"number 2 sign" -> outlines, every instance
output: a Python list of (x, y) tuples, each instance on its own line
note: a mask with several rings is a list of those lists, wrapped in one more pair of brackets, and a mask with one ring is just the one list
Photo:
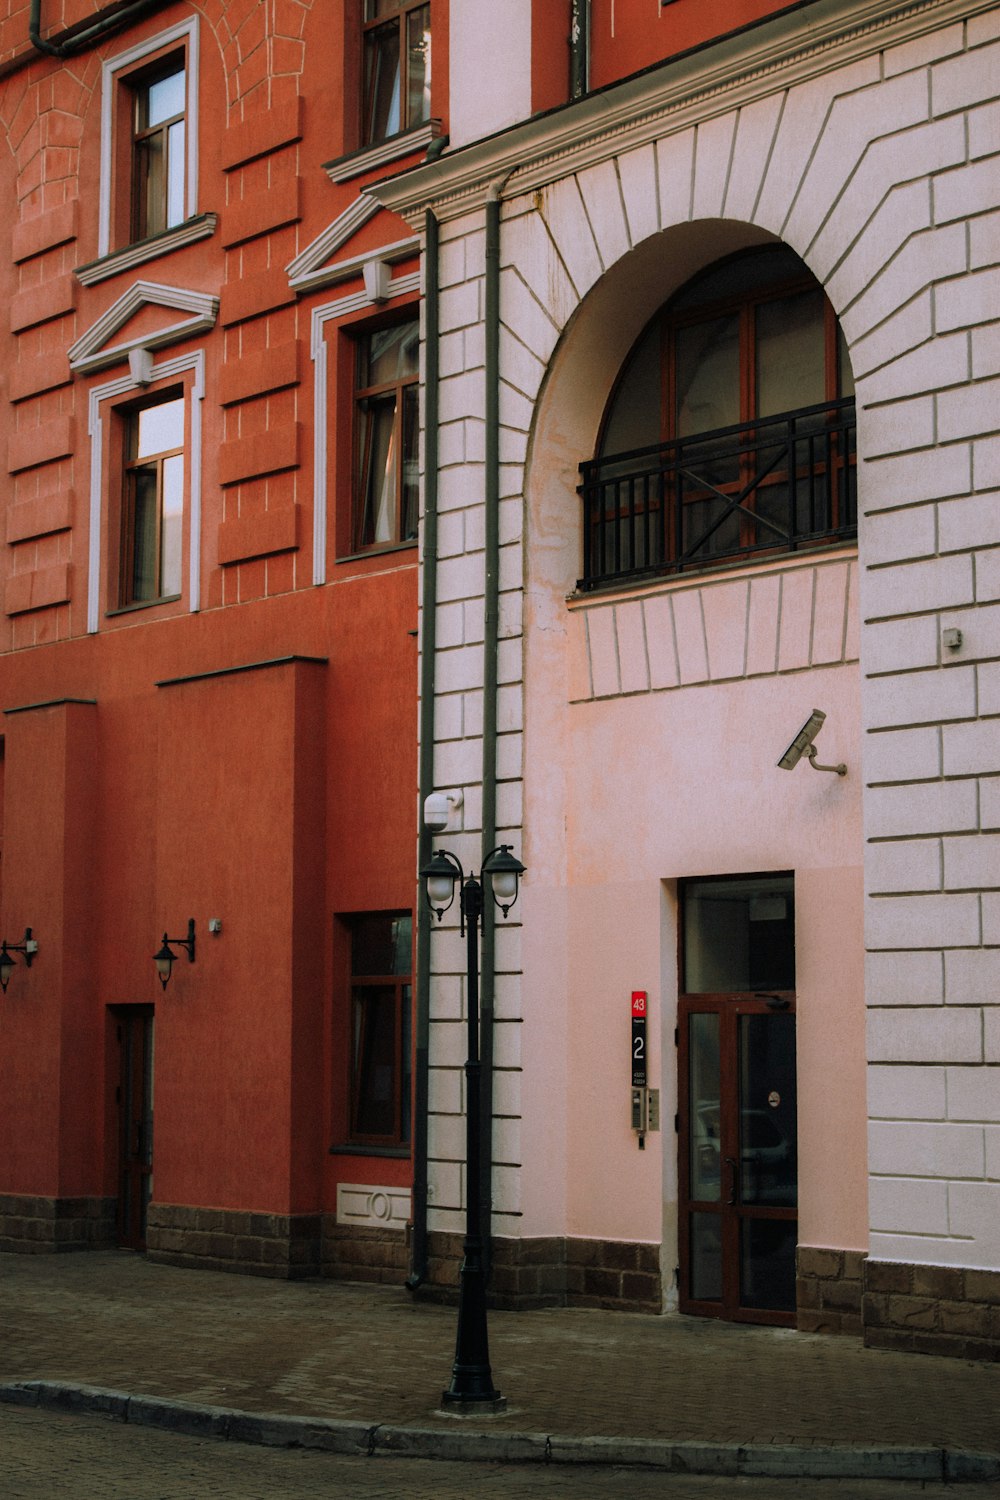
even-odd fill
[(645, 1088), (647, 1084), (647, 991), (632, 991), (631, 996), (631, 1086)]

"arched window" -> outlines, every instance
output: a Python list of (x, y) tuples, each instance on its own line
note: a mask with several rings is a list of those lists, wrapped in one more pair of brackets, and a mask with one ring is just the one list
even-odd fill
[(771, 553), (836, 544), (856, 534), (856, 504), (853, 382), (846, 348), (830, 303), (802, 261), (787, 247), (768, 247), (722, 261), (687, 284), (649, 323), (626, 363), (606, 412), (596, 459), (582, 466), (584, 513), (584, 588), (622, 581), (632, 576), (689, 571)]

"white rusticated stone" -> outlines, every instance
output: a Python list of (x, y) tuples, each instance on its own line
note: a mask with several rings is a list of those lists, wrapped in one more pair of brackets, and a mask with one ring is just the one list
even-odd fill
[(437, 605), (435, 626), (437, 649), (445, 649), (465, 643), (463, 606), (461, 602)]
[(958, 1182), (949, 1185), (949, 1221), (951, 1233), (965, 1240), (965, 1255), (963, 1259), (966, 1264), (1000, 1266), (1000, 1182)]
[(972, 160), (996, 154), (1000, 146), (1000, 102), (994, 101), (968, 112), (969, 155)]
[(482, 696), (474, 691), (460, 695), (463, 707), (463, 720), (465, 728), (465, 734), (469, 736), (481, 736), (483, 727)]
[(619, 603), (615, 608), (621, 690), (625, 693), (644, 692), (649, 691), (649, 676), (642, 605), (640, 600)]
[[(467, 1053), (467, 1028), (464, 1016), (453, 1019), (434, 1018), (431, 1039), (432, 1065), (439, 1068), (459, 1069), (463, 1067)], [(440, 947), (451, 944), (460, 957), (464, 947), (457, 929), (436, 928), (431, 947)]]
[(471, 554), (483, 553), (485, 544), (484, 540), (485, 530), (485, 508), (481, 505), (473, 505), (462, 512), (465, 528), (466, 551)]
[(947, 1111), (949, 1119), (988, 1122), (1000, 1122), (1000, 1065), (975, 1067), (948, 1067), (946, 1071), (947, 1087)]
[(872, 1007), (885, 1006), (940, 1006), (944, 1001), (943, 959), (940, 952), (869, 952), (865, 954), (865, 987), (867, 1004)]
[(942, 889), (941, 856), (940, 839), (919, 840), (909, 839), (894, 843), (869, 844), (865, 864), (865, 888), (871, 893), (883, 894), (936, 891)]
[(434, 753), (434, 783), (436, 787), (449, 787), (462, 786), (477, 780), (482, 769), (482, 747), (479, 739), (452, 740), (437, 744)]
[(972, 444), (972, 463), (973, 485), (976, 490), (996, 489), (1000, 487), (1000, 438), (989, 437), (980, 439)]
[(983, 379), (1000, 373), (1000, 331), (994, 326), (972, 330), (970, 335), (972, 352), (972, 376), (976, 379)]
[(947, 838), (944, 842), (944, 875), (946, 888), (950, 890), (977, 890), (1000, 885), (1000, 835), (979, 833), (971, 836)]
[(708, 680), (709, 675), (700, 590), (684, 590), (672, 595), (671, 602), (673, 611), (681, 684), (687, 685)]
[(949, 1071), (942, 1067), (905, 1065), (884, 1065), (870, 1064), (867, 1070), (869, 1114), (871, 1118), (898, 1119), (942, 1119), (946, 1118), (948, 1099), (946, 1081)]
[(937, 509), (939, 547), (942, 553), (978, 547), (995, 547), (998, 539), (997, 517), (1000, 512), (1000, 493), (957, 497), (939, 503)]
[(751, 221), (783, 106), (784, 95), (776, 94), (755, 101), (739, 111), (724, 211), (726, 218)]
[(439, 246), (438, 277), (439, 286), (442, 290), (466, 282), (466, 237), (462, 236), (454, 239), (446, 239), (443, 235)]
[(495, 1066), (507, 1069), (520, 1069), (522, 1065), (521, 1044), (523, 1026), (520, 1021), (498, 1021), (496, 1025), (494, 1053)]
[(497, 650), (497, 669), (499, 682), (506, 684), (522, 681), (522, 644), (519, 637), (499, 640)]
[(460, 557), (441, 559), (438, 566), (437, 591), (439, 601), (443, 603), (476, 595), (482, 590), (483, 574), (483, 559), (481, 554), (472, 556), (467, 554)]
[(865, 397), (865, 382), (869, 373), (927, 343), (934, 335), (932, 291), (928, 289), (896, 312), (876, 328), (871, 330), (856, 330), (850, 342), (850, 353), (852, 368), (859, 383), (858, 395), (863, 404)]
[(523, 465), (526, 459), (528, 442), (527, 431), (519, 429), (515, 430), (505, 425), (500, 427), (499, 442), (499, 457), (502, 465)]
[(524, 596), (523, 591), (507, 591), (499, 597), (499, 615), (498, 626), (500, 638), (506, 639), (521, 635), (522, 631)]
[(563, 328), (577, 308), (578, 300), (577, 293), (567, 269), (559, 255), (544, 218), (538, 213), (530, 213), (503, 225), (501, 236), (501, 268), (513, 268), (524, 280), (529, 290), (557, 328)]
[(534, 353), (505, 327), (500, 329), (500, 364), (503, 380), (520, 393), (533, 401), (537, 395), (546, 368)]
[(825, 283), (836, 306), (858, 297), (864, 289), (873, 285), (886, 265), (901, 247), (913, 237), (928, 230), (932, 220), (930, 188), (926, 180), (891, 187), (883, 201), (862, 229), (857, 238)]
[[(793, 241), (800, 239), (808, 226), (823, 225), (809, 250), (809, 261), (818, 277), (825, 279), (875, 213), (892, 185), (899, 180), (898, 155), (894, 156), (894, 134), (875, 140), (887, 114), (892, 116), (892, 129), (899, 132), (927, 118), (927, 92), (919, 79), (903, 77), (880, 85), (877, 90), (862, 90), (836, 100), (824, 124), (823, 131), (794, 208), (785, 227), (785, 235)], [(871, 105), (876, 95), (883, 106), (874, 119)]]
[(545, 365), (548, 361), (558, 339), (558, 331), (549, 315), (516, 269), (506, 269), (501, 274), (500, 298), (503, 326)]
[(505, 378), (501, 378), (499, 386), (499, 404), (501, 421), (508, 430), (518, 430), (526, 435), (530, 430), (533, 414), (533, 402), (520, 391), (507, 382)]
[(887, 263), (882, 273), (866, 288), (857, 287), (858, 294), (841, 316), (847, 338), (851, 340), (899, 309), (932, 283), (964, 273), (966, 266), (966, 249), (964, 226), (955, 224), (914, 234)]
[(915, 69), (924, 69), (928, 64), (937, 62), (949, 54), (962, 53), (965, 44), (964, 27), (960, 22), (952, 26), (932, 31), (888, 49), (883, 53), (883, 64), (886, 77), (892, 77), (899, 73)]
[(929, 615), (907, 619), (875, 622), (867, 626), (865, 632), (865, 673), (870, 676), (888, 672), (906, 671), (917, 668), (936, 667), (939, 656), (939, 629), (936, 616)]
[(971, 557), (966, 554), (954, 554), (949, 556), (866, 569), (864, 577), (862, 603), (866, 621), (921, 612), (957, 608), (972, 603), (974, 596), (973, 566)]
[(467, 691), (471, 688), (481, 688), (483, 679), (483, 659), (481, 649), (472, 645), (439, 652), (436, 663), (436, 686), (438, 692), (450, 692)]
[(443, 510), (438, 517), (438, 558), (443, 559), (463, 556), (466, 550), (466, 537), (465, 519), (467, 514), (466, 510)]
[(592, 682), (595, 697), (617, 696), (621, 691), (618, 661), (618, 651), (613, 608), (604, 608), (587, 612), (587, 628)]
[[(816, 567), (814, 577), (813, 612), (810, 658), (811, 665), (830, 665), (844, 660), (848, 624), (850, 567), (846, 562)], [(857, 612), (853, 607), (849, 609), (852, 616)]]
[(1000, 156), (988, 156), (967, 166), (959, 166), (934, 178), (934, 223), (949, 223), (953, 219), (968, 219), (986, 207), (995, 207), (1000, 198)]
[(430, 1114), (428, 1118), (428, 1151), (431, 1158), (439, 1161), (444, 1160), (463, 1161), (465, 1152), (465, 1122), (461, 1115)]
[(455, 422), (440, 426), (438, 435), (439, 461), (442, 471), (453, 465), (458, 466), (463, 465), (466, 459), (465, 440), (465, 422)]
[(869, 1125), (869, 1169), (875, 1175), (924, 1176), (941, 1178), (964, 1177), (981, 1177), (984, 1169), (984, 1138), (981, 1126), (943, 1122), (909, 1121), (872, 1121)]
[(605, 268), (613, 265), (625, 255), (631, 247), (620, 186), (615, 162), (611, 160), (586, 168), (577, 174), (578, 184), (600, 258)]
[(483, 465), (485, 460), (485, 423), (481, 415), (476, 415), (464, 420), (466, 459), (467, 466), (477, 465)]
[(970, 15), (967, 22), (967, 37), (969, 49), (973, 49), (1000, 40), (1000, 16), (994, 7), (984, 13), (977, 15)]
[(871, 733), (866, 736), (863, 750), (865, 779), (869, 784), (876, 785), (881, 782), (900, 782), (931, 779), (940, 776), (942, 769), (941, 730), (936, 726), (917, 729), (894, 730)]
[(505, 1213), (515, 1215), (521, 1213), (522, 1199), (522, 1174), (518, 1168), (505, 1165), (494, 1165), (492, 1178), (494, 1211), (499, 1214)]
[(778, 670), (778, 628), (781, 604), (781, 574), (770, 573), (751, 579), (746, 654), (746, 676), (770, 675)]
[(484, 638), (484, 628), (485, 606), (482, 596), (462, 601), (463, 619), (463, 640), (465, 644), (474, 644), (481, 643)]
[(485, 381), (483, 370), (471, 370), (441, 380), (439, 388), (439, 401), (442, 421), (448, 422), (481, 415), (484, 409)]
[[(980, 830), (1000, 831), (1000, 776), (994, 776), (980, 782)], [(1000, 726), (993, 726), (999, 730)]]
[(1000, 410), (1000, 380), (994, 379), (939, 393), (936, 400), (940, 442), (948, 442), (990, 431), (995, 428)]
[(980, 1010), (973, 1008), (944, 1008), (922, 1009), (908, 1007), (900, 1008), (869, 1009), (867, 1015), (867, 1039), (868, 1059), (873, 1062), (920, 1062), (930, 1058), (935, 1063), (979, 1063), (983, 1055), (983, 1035)]
[(499, 687), (497, 696), (498, 702), (497, 719), (499, 732), (511, 732), (523, 729), (523, 692), (519, 684), (508, 688)]
[(782, 575), (778, 668), (782, 671), (796, 670), (809, 665), (813, 608), (814, 570), (790, 571)]
[(705, 121), (697, 126), (692, 218), (721, 218), (727, 189), (736, 120), (735, 113), (728, 113)]
[(434, 742), (463, 738), (465, 733), (463, 719), (463, 696), (458, 694), (437, 696), (434, 706)]
[(694, 170), (695, 130), (691, 128), (656, 142), (656, 151), (661, 217), (664, 226), (690, 220)]
[(909, 673), (898, 677), (879, 678), (878, 694), (865, 693), (862, 702), (866, 729), (912, 726), (975, 717), (975, 667), (956, 666), (945, 670)]
[(631, 244), (635, 246), (659, 230), (658, 191), (655, 148), (651, 143), (620, 155), (618, 159), (618, 170)]
[(701, 594), (710, 676), (713, 681), (717, 681), (741, 677), (745, 674), (748, 601), (748, 580), (742, 579), (701, 590)]
[(1000, 947), (971, 947), (949, 949), (945, 954), (945, 998), (947, 1004), (1000, 1006)]
[(523, 738), (520, 734), (498, 735), (496, 759), (497, 775), (500, 780), (519, 778), (523, 775)]
[(947, 386), (963, 384), (970, 376), (968, 339), (964, 333), (954, 333), (927, 340), (924, 344), (901, 355), (859, 382), (859, 394), (866, 405), (901, 398), (924, 392), (939, 391)]
[(572, 177), (542, 188), (542, 213), (560, 257), (571, 278), (577, 294), (575, 301), (579, 301), (598, 279), (603, 268), (576, 178)]
[(944, 282), (934, 287), (934, 310), (937, 330), (942, 333), (961, 328), (974, 328), (985, 322), (995, 320), (1000, 302), (1000, 268), (992, 266)]
[(942, 948), (949, 944), (968, 945), (978, 943), (980, 930), (978, 899), (974, 894), (912, 895), (870, 898), (866, 904), (866, 940), (872, 949), (929, 949)]
[(1000, 1126), (987, 1126), (985, 1130), (986, 1160), (986, 1177), (995, 1181), (1000, 1180)]
[(507, 829), (519, 829), (523, 823), (523, 785), (521, 780), (500, 783), (497, 788), (497, 820), (498, 828)]
[(973, 50), (935, 64), (931, 70), (931, 98), (934, 115), (939, 115), (955, 110), (966, 110), (973, 104), (997, 97), (1000, 74), (1000, 46), (993, 45)]
[(429, 1071), (428, 1086), (429, 1111), (440, 1114), (452, 1114), (460, 1112), (463, 1108), (462, 1073), (431, 1066)]
[(935, 396), (926, 394), (907, 400), (900, 400), (872, 409), (867, 448), (867, 457), (872, 458), (892, 453), (903, 453), (933, 447), (936, 441)]
[(522, 1075), (520, 1070), (498, 1069), (494, 1071), (493, 1098), (494, 1115), (498, 1117), (520, 1117), (522, 1110)]
[(913, 1179), (873, 1176), (869, 1180), (869, 1213), (871, 1228), (876, 1231), (924, 1234), (948, 1234), (948, 1211), (947, 1186), (945, 1182), (925, 1178)]
[(996, 266), (1000, 261), (1000, 210), (987, 214), (983, 214), (971, 220), (969, 226), (970, 254), (970, 269), (975, 270)]
[(507, 1117), (498, 1118), (494, 1117), (493, 1134), (493, 1160), (496, 1165), (505, 1167), (518, 1166), (521, 1160), (521, 1123), (518, 1119)]
[[(440, 512), (464, 510), (481, 503), (483, 490), (484, 474), (482, 465), (466, 462), (458, 466), (443, 468), (439, 471), (438, 507)], [(452, 423), (446, 430), (462, 430), (468, 424)]]
[(679, 678), (672, 609), (669, 595), (657, 594), (643, 599), (643, 607), (651, 686), (653, 690), (677, 687)]
[(895, 563), (934, 557), (937, 549), (936, 514), (933, 502), (929, 501), (896, 510), (875, 511), (861, 517), (859, 525), (859, 541), (861, 553), (869, 569), (885, 563)]
[[(879, 74), (877, 58), (869, 57), (820, 78), (814, 78), (793, 88), (787, 96), (772, 155), (755, 211), (755, 222), (778, 234), (782, 233), (828, 113), (836, 99), (877, 81)], [(816, 228), (802, 223), (798, 229), (801, 239), (797, 243), (809, 244)]]
[(950, 496), (967, 494), (972, 489), (972, 453), (967, 445), (957, 446), (919, 454), (897, 455), (865, 461), (862, 477), (861, 500), (866, 513)]
[(459, 285), (443, 291), (440, 298), (440, 329), (443, 334), (478, 322), (481, 318), (480, 297), (480, 283), (476, 281), (467, 281)]

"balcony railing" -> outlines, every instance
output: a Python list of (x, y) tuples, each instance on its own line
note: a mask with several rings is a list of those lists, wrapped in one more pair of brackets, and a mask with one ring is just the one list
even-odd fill
[(584, 530), (584, 572), (578, 586), (584, 590), (649, 575), (680, 573), (768, 554), (835, 544), (854, 537), (857, 531), (855, 402), (849, 398), (679, 439), (660, 445), (608, 456), (581, 465)]

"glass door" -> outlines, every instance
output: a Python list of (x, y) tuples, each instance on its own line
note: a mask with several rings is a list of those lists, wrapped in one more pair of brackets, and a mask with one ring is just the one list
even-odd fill
[(794, 914), (791, 876), (691, 882), (684, 889), (684, 942), (681, 970), (688, 991), (680, 997), (678, 1021), (681, 1246), (680, 1251), (680, 1310), (742, 1321), (794, 1324), (795, 1313), (795, 1250), (797, 1239), (797, 1169), (794, 980)]

